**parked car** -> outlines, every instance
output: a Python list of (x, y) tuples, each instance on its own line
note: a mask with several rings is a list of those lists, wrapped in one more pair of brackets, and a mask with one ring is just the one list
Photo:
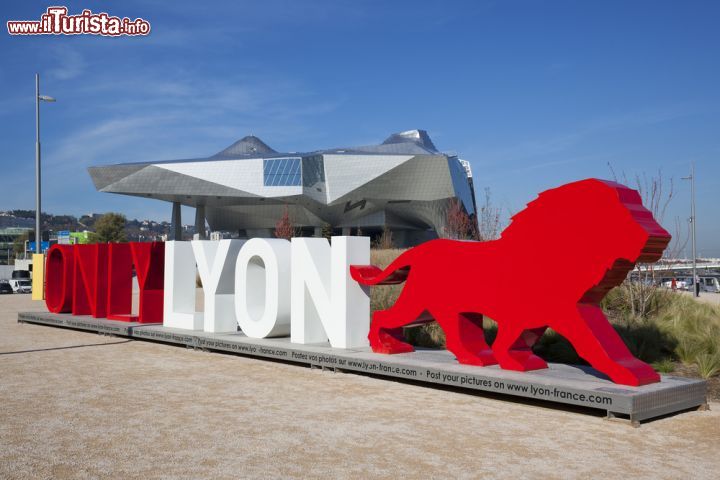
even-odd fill
[(16, 293), (32, 293), (32, 284), (30, 280), (20, 279), (22, 280), (14, 279), (10, 279), (9, 283), (12, 289)]
[(0, 282), (0, 294), (10, 294), (14, 293), (13, 289), (8, 282)]

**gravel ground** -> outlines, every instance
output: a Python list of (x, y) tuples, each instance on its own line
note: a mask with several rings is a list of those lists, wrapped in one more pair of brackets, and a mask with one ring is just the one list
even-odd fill
[(17, 312), (44, 308), (26, 295), (0, 295), (0, 478), (318, 478), (520, 478), (532, 475), (542, 478), (719, 478), (720, 404), (713, 403), (709, 412), (689, 412), (649, 422), (637, 430), (626, 423), (607, 422), (595, 414), (413, 385), (357, 375), (332, 373), (284, 364), (42, 326), (16, 323)]

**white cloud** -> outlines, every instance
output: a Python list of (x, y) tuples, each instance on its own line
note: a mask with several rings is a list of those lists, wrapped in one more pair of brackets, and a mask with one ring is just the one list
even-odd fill
[(87, 67), (87, 63), (82, 54), (75, 49), (67, 45), (53, 45), (50, 49), (52, 55), (56, 60), (58, 65), (47, 72), (52, 79), (61, 80), (69, 80), (77, 77), (84, 73)]
[[(665, 122), (696, 113), (700, 110), (686, 104), (662, 108), (624, 113), (619, 115), (599, 117), (591, 120), (573, 130), (542, 138), (522, 141), (500, 147), (480, 150), (478, 157), (486, 160), (490, 164), (506, 165), (510, 162), (537, 158), (570, 150), (584, 141), (596, 135), (619, 130), (637, 128)], [(547, 166), (558, 163), (551, 162), (541, 166)]]

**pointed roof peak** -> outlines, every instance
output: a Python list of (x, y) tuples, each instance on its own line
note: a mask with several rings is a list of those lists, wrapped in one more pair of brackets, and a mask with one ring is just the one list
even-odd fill
[(249, 135), (244, 137), (211, 157), (212, 158), (228, 158), (238, 156), (243, 156), (257, 154), (271, 154), (278, 153), (259, 138), (253, 135)]
[(402, 143), (415, 143), (431, 151), (436, 152), (438, 151), (426, 131), (419, 129), (415, 129), (392, 134), (383, 143), (383, 145)]

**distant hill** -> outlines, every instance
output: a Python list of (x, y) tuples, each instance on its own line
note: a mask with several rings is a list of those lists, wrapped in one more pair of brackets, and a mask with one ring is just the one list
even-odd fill
[(25, 218), (12, 216), (8, 215), (0, 215), (0, 228), (19, 228), (32, 228), (34, 225), (34, 220), (29, 218)]
[[(77, 218), (71, 215), (57, 215), (42, 213), (41, 220), (43, 225), (43, 229), (49, 229), (54, 231), (61, 230), (70, 230), (74, 231), (87, 229), (79, 223)], [(33, 227), (35, 220), (35, 210), (11, 210), (9, 211), (0, 213), (0, 217), (3, 223), (6, 227)]]
[[(64, 230), (75, 231), (94, 230), (94, 223), (103, 215), (96, 213), (82, 216), (78, 218), (71, 215), (58, 215), (42, 213), (42, 228), (45, 232), (50, 231), (55, 232)], [(169, 222), (159, 222), (133, 219), (126, 221), (126, 233), (129, 240), (140, 241), (155, 240), (161, 235), (169, 233), (170, 227)], [(12, 210), (4, 212), (0, 212), (0, 228), (22, 227), (27, 228), (35, 228), (35, 210)]]

